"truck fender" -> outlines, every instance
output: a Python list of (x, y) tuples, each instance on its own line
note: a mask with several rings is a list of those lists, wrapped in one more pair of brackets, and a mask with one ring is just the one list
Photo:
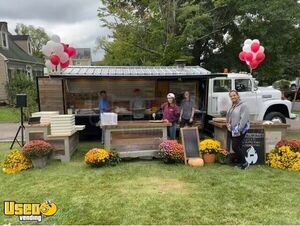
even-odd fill
[(287, 100), (269, 100), (271, 101), (266, 101), (262, 103), (262, 106), (260, 112), (258, 116), (258, 120), (263, 120), (266, 114), (266, 113), (273, 112), (278, 112), (282, 113), (285, 117), (290, 118), (292, 118), (291, 109), (291, 102)]

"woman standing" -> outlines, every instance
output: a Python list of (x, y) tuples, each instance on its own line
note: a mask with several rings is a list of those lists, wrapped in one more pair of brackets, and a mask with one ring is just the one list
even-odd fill
[(192, 126), (195, 109), (194, 107), (194, 103), (191, 101), (189, 92), (187, 91), (185, 91), (184, 94), (184, 98), (181, 103), (181, 108), (179, 120), (180, 124), (181, 127), (185, 127), (186, 125), (188, 126)]
[(250, 127), (249, 118), (249, 111), (247, 105), (240, 100), (240, 98), (239, 93), (235, 90), (231, 90), (229, 93), (230, 100), (231, 98), (232, 105), (228, 111), (226, 117), (228, 133), (229, 140), (228, 144), (229, 146), (228, 150), (230, 150), (230, 139), (232, 144), (232, 148), (235, 153), (237, 157), (238, 164), (241, 164), (241, 169), (245, 169), (249, 167), (249, 165), (246, 161), (245, 158), (245, 154), (243, 150), (242, 149), (242, 142), (247, 132)]
[(164, 120), (171, 123), (172, 125), (168, 127), (168, 131), (170, 139), (176, 139), (176, 127), (179, 116), (180, 110), (178, 106), (176, 105), (175, 96), (173, 93), (169, 93), (167, 96), (167, 102), (161, 105), (157, 112), (152, 114), (153, 118), (155, 119), (156, 114), (160, 111), (162, 112), (163, 116), (163, 120)]

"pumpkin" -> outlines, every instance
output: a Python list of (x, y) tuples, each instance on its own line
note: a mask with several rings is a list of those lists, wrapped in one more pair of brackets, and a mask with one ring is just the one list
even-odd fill
[(188, 159), (188, 164), (193, 167), (200, 167), (204, 166), (204, 162), (202, 158), (192, 158)]

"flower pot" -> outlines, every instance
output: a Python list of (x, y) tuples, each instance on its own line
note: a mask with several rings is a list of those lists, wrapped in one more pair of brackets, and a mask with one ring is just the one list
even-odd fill
[(47, 162), (47, 156), (45, 156), (40, 158), (34, 159), (32, 159), (32, 163), (35, 169), (36, 168), (44, 168), (46, 166)]
[(215, 154), (211, 154), (205, 153), (207, 154), (203, 154), (202, 156), (205, 163), (205, 164), (209, 164), (214, 163), (216, 159), (216, 155)]

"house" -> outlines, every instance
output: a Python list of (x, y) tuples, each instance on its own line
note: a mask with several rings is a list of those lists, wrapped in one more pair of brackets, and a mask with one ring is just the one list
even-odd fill
[(76, 53), (77, 53), (75, 57), (71, 59), (71, 65), (78, 66), (91, 66), (92, 64), (91, 49), (89, 48), (76, 48)]
[(25, 73), (33, 79), (37, 76), (42, 76), (43, 74), (44, 63), (42, 59), (37, 58), (32, 55), (32, 51), (31, 40), (28, 35), (13, 35), (8, 31), (8, 27), (6, 22), (0, 22), (0, 103), (8, 103), (8, 98), (6, 90), (6, 86), (16, 74)]

